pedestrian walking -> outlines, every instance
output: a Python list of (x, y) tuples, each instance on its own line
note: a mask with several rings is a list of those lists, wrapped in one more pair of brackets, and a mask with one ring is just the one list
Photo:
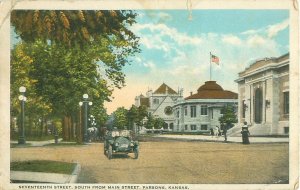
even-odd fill
[(241, 133), (242, 135), (242, 140), (243, 144), (250, 144), (249, 138), (250, 132), (249, 133), (247, 122), (244, 122), (244, 127), (243, 125)]

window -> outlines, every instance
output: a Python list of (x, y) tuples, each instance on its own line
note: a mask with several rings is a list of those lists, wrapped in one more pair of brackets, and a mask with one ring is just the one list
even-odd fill
[(170, 123), (170, 129), (173, 130), (174, 126), (174, 124), (172, 123)]
[(186, 117), (187, 115), (187, 106), (184, 107), (184, 113)]
[(207, 105), (202, 105), (201, 108), (201, 115), (207, 115)]
[(289, 127), (284, 127), (284, 134), (289, 134)]
[(191, 117), (196, 117), (196, 106), (192, 106), (190, 107), (191, 109)]
[(213, 120), (213, 114), (214, 116), (213, 108), (211, 111), (211, 117)]
[(196, 125), (191, 125), (191, 130), (196, 130)]
[(179, 118), (180, 112), (178, 108), (176, 114), (177, 118)]
[(159, 99), (155, 98), (153, 100), (153, 104), (159, 104)]
[(208, 125), (201, 125), (201, 130), (207, 130), (208, 129)]
[(185, 125), (185, 130), (188, 130), (188, 125)]
[(283, 100), (284, 106), (284, 114), (289, 114), (289, 92), (285, 92), (283, 93), (284, 97), (284, 102)]

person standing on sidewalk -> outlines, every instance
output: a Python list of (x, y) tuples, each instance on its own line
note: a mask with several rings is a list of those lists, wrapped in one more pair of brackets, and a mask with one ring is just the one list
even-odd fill
[(231, 128), (230, 127), (230, 123), (226, 123), (226, 125), (223, 125), (223, 132), (225, 140), (223, 141), (227, 142), (227, 129)]
[(243, 125), (241, 133), (242, 135), (242, 140), (243, 144), (250, 144), (249, 139), (250, 131), (249, 133), (247, 122), (244, 122), (244, 127)]
[(212, 139), (214, 135), (214, 131), (213, 128), (210, 128), (210, 132)]

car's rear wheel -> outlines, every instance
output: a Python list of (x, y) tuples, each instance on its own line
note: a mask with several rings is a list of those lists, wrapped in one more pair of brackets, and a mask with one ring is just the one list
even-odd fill
[(137, 146), (134, 150), (134, 159), (138, 159), (139, 154), (139, 150)]
[(108, 149), (108, 159), (111, 159), (112, 157), (112, 146), (110, 145)]

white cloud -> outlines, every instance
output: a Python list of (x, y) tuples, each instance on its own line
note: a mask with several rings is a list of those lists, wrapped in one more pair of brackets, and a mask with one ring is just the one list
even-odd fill
[(243, 35), (249, 35), (256, 34), (260, 31), (258, 30), (248, 30), (241, 33)]
[[(151, 23), (147, 24), (135, 24), (131, 29), (136, 33), (144, 38), (146, 36), (142, 34), (144, 30), (152, 32), (151, 33), (151, 35), (147, 35), (146, 38), (149, 38), (146, 40), (141, 40), (141, 43), (145, 43), (145, 42), (149, 45), (149, 41), (150, 41), (154, 44), (156, 44), (156, 40), (160, 41), (162, 37), (167, 37), (171, 39), (176, 43), (181, 46), (182, 45), (197, 45), (201, 44), (201, 38), (197, 36), (190, 36), (184, 33), (179, 32), (179, 31), (174, 28), (169, 27), (164, 24), (156, 24)], [(155, 46), (147, 46), (150, 47), (155, 47)]]
[(253, 35), (255, 36), (250, 36), (247, 41), (247, 44), (251, 47), (256, 47), (264, 45), (266, 43), (266, 39), (261, 36), (257, 35)]
[(155, 36), (149, 35), (145, 35), (140, 38), (140, 43), (144, 45), (149, 49), (157, 49), (162, 50), (166, 52), (170, 50), (171, 48), (169, 44), (161, 39), (158, 35), (153, 35)]
[(287, 19), (288, 20), (284, 20), (283, 22), (273, 25), (268, 26), (267, 29), (268, 27), (267, 31), (267, 34), (269, 38), (275, 37), (279, 32), (285, 29), (289, 26), (289, 20)]
[(283, 21), (282, 22), (271, 25), (268, 25), (268, 26), (253, 30), (248, 30), (244, 32), (240, 33), (243, 35), (265, 35), (269, 38), (273, 38), (273, 37), (277, 36), (277, 34), (281, 31), (287, 29), (289, 25), (289, 20), (287, 19)]
[(223, 42), (226, 43), (234, 45), (241, 45), (242, 41), (241, 43), (241, 39), (236, 36), (232, 35), (224, 35), (222, 39)]
[(147, 62), (143, 64), (146, 68), (155, 69), (156, 67), (156, 66), (153, 61), (147, 61)]

